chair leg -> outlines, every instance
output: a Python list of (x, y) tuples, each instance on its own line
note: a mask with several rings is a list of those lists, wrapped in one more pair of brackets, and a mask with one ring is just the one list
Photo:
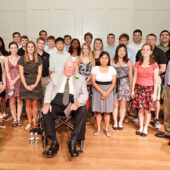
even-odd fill
[(82, 153), (83, 153), (84, 140), (81, 140), (80, 143), (80, 148), (79, 152)]

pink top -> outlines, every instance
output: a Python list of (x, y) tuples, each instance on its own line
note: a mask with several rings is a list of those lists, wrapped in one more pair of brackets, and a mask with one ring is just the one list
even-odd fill
[(139, 61), (135, 63), (135, 67), (137, 68), (137, 81), (136, 83), (143, 86), (153, 86), (154, 84), (154, 70), (157, 68), (159, 68), (157, 63), (156, 62), (148, 67), (145, 67), (145, 68), (140, 65), (139, 66)]

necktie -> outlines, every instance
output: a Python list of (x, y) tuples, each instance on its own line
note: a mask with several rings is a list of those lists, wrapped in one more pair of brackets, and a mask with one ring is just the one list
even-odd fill
[(63, 101), (62, 101), (65, 106), (68, 105), (69, 101), (69, 78), (67, 78), (64, 90), (63, 99)]

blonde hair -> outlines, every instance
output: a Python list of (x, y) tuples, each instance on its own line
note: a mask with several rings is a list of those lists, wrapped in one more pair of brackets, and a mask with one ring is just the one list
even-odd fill
[(28, 54), (27, 47), (28, 49), (28, 44), (33, 44), (34, 47), (33, 60), (35, 63), (38, 63), (38, 56), (35, 43), (32, 41), (28, 41), (27, 45), (26, 43), (26, 48), (24, 58), (24, 62), (30, 62), (30, 60)]
[(89, 59), (93, 66), (95, 62), (92, 54), (90, 45), (86, 44), (88, 43), (83, 43), (82, 46), (81, 54), (78, 60), (78, 66), (79, 68), (81, 61), (82, 63), (82, 59), (84, 55), (83, 52), (83, 47), (86, 46), (87, 46), (88, 50), (89, 50), (89, 54), (88, 55)]

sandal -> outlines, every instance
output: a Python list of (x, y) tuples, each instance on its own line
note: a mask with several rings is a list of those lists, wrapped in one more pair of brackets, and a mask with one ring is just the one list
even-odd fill
[(109, 137), (111, 136), (111, 134), (109, 130), (105, 130), (106, 136)]
[(23, 125), (22, 121), (18, 121), (18, 126), (22, 126)]
[(93, 134), (96, 136), (98, 136), (100, 134), (101, 130), (102, 129), (97, 129), (97, 131)]
[(18, 122), (17, 121), (13, 121), (12, 126), (12, 127), (16, 127), (18, 124)]
[(2, 115), (4, 119), (8, 118), (8, 114), (5, 113)]
[(27, 124), (25, 128), (26, 131), (29, 131), (31, 128), (31, 124)]

